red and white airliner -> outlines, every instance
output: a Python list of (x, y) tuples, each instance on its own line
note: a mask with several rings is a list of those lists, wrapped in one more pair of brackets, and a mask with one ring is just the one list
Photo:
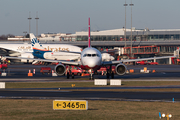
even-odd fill
[[(37, 59), (31, 58), (30, 60), (42, 61), (47, 62), (59, 62), (59, 64), (55, 66), (55, 71), (59, 76), (64, 75), (66, 71), (66, 66), (64, 65), (73, 65), (78, 66), (85, 70), (89, 70), (90, 72), (90, 78), (93, 79), (93, 72), (91, 71), (95, 71), (99, 69), (101, 68), (99, 67), (106, 66), (110, 66), (110, 68), (107, 72), (107, 77), (108, 79), (110, 75), (112, 79), (113, 77), (114, 79), (114, 74), (111, 70), (112, 65), (113, 65), (117, 66), (115, 68), (117, 74), (119, 75), (123, 75), (126, 73), (127, 69), (126, 65), (122, 63), (127, 62), (132, 62), (144, 60), (161, 59), (172, 57), (176, 57), (175, 55), (173, 56), (168, 56), (160, 57), (150, 58), (132, 59), (116, 61), (102, 61), (102, 55), (100, 51), (95, 48), (91, 47), (90, 32), (90, 19), (89, 17), (88, 24), (88, 47), (83, 50), (80, 54), (81, 54), (81, 61), (75, 61), (77, 62), (71, 61), (54, 60), (46, 59)], [(13, 57), (15, 59), (26, 59), (28, 58), (17, 57)], [(69, 75), (71, 74), (67, 74), (67, 78), (69, 78)], [(7, 58), (13, 58), (11, 57), (10, 57), (4, 56)]]

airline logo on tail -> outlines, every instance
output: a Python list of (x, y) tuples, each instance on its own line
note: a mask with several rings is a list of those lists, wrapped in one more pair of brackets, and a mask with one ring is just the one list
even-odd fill
[[(33, 50), (43, 51), (50, 51), (45, 49), (44, 49), (40, 43), (34, 35), (33, 33), (30, 33), (31, 44), (33, 48)], [(34, 51), (34, 52), (35, 52), (36, 51)]]
[(41, 46), (42, 48), (42, 46), (37, 39), (38, 38), (33, 38), (32, 40), (31, 38), (31, 43), (33, 47), (35, 44), (39, 44), (39, 46)]
[(35, 47), (42, 47), (42, 46), (32, 32), (31, 34), (30, 32), (30, 37), (32, 46)]
[(31, 33), (30, 34), (31, 43), (33, 48), (33, 53), (34, 57), (35, 57), (39, 58), (44, 59), (44, 53), (48, 52), (52, 52), (51, 51), (44, 49), (37, 39), (34, 35), (35, 34)]

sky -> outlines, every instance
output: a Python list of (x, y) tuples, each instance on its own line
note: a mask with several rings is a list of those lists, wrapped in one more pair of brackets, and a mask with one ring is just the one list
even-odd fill
[[(102, 30), (106, 30), (123, 28), (125, 25), (125, 8), (124, 6), (125, 0), (0, 0), (0, 35), (7, 34), (20, 35), (24, 35), (24, 31), (29, 32), (29, 22), (28, 18), (29, 16), (29, 12), (32, 18), (31, 23), (31, 32), (36, 34), (36, 20), (35, 20), (37, 13), (39, 18), (38, 23), (38, 34), (45, 33), (74, 33), (77, 31), (87, 31), (88, 27), (88, 19), (90, 16), (91, 22), (91, 31)], [(180, 29), (180, 0), (132, 0), (133, 5), (132, 10), (132, 26), (138, 29), (143, 29), (147, 28), (152, 29)], [(126, 16), (127, 22), (126, 24), (127, 28), (131, 28), (131, 7), (128, 5), (126, 8)], [(131, 4), (131, 0), (126, 0), (127, 4)]]

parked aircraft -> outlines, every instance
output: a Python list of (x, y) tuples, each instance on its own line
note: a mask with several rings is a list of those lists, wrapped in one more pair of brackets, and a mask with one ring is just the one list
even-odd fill
[[(0, 55), (3, 56), (21, 57), (28, 58), (34, 58), (33, 53), (32, 55), (33, 49), (32, 45), (27, 43), (21, 44), (15, 44), (9, 43), (11, 44), (6, 44), (2, 43), (1, 45), (0, 43)], [(54, 52), (63, 51), (67, 51), (68, 54), (68, 51), (76, 52), (80, 52), (83, 50), (80, 47), (67, 44), (42, 44), (44, 48), (44, 49), (49, 50)], [(27, 60), (28, 59), (13, 59), (14, 61), (21, 62), (27, 62)], [(75, 56), (71, 59), (78, 59), (80, 55), (76, 56), (75, 58)], [(30, 62), (32, 62), (32, 60), (28, 60)], [(67, 58), (66, 60), (68, 60)]]
[[(55, 71), (59, 76), (64, 75), (66, 71), (66, 66), (64, 65), (73, 65), (78, 66), (85, 70), (89, 70), (90, 72), (90, 78), (93, 79), (93, 72), (101, 68), (99, 67), (106, 66), (110, 66), (110, 68), (107, 72), (107, 77), (108, 79), (110, 75), (113, 79), (114, 78), (114, 74), (111, 70), (112, 65), (116, 65), (115, 70), (118, 75), (124, 75), (126, 72), (127, 68), (125, 64), (122, 63), (127, 62), (132, 62), (144, 60), (160, 59), (172, 57), (176, 57), (174, 56), (168, 56), (152, 58), (133, 59), (132, 59), (116, 61), (102, 61), (102, 55), (100, 51), (95, 48), (91, 47), (90, 32), (90, 19), (89, 17), (88, 32), (88, 47), (84, 49), (81, 53), (81, 61), (65, 61), (59, 60), (41, 59), (34, 59), (32, 60), (36, 60), (48, 62), (58, 62), (60, 63), (55, 66)], [(70, 73), (67, 73), (67, 78), (69, 78)], [(21, 59), (23, 58), (15, 57), (13, 58), (17, 59)]]
[[(32, 53), (35, 58), (45, 59), (60, 60), (76, 60), (80, 59), (80, 54), (78, 54), (82, 52), (78, 50), (80, 49), (77, 49), (78, 48), (79, 48), (78, 46), (76, 49), (76, 51), (73, 50), (73, 51), (69, 51), (70, 49), (67, 49), (66, 48), (66, 52), (65, 52), (61, 50), (57, 51), (53, 51), (45, 49), (39, 42), (36, 37), (35, 37), (33, 33), (30, 33), (30, 37), (33, 50), (33, 52)], [(71, 50), (73, 49), (71, 47), (71, 49)]]

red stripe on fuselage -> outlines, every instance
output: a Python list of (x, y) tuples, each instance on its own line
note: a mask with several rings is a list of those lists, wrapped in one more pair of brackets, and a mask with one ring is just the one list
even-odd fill
[(43, 51), (50, 51), (45, 49), (40, 49), (32, 47), (34, 48), (32, 49)]

